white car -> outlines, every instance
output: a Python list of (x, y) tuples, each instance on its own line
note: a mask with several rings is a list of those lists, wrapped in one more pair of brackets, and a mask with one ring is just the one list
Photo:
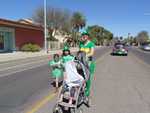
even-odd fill
[(150, 43), (148, 44), (142, 45), (141, 49), (145, 51), (150, 51)]

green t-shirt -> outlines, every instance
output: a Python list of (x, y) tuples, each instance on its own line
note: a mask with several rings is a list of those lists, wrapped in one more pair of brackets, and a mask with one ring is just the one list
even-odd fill
[(72, 61), (76, 58), (72, 55), (66, 55), (68, 56), (63, 56), (62, 58), (62, 62), (65, 63), (69, 61)]
[[(63, 70), (61, 65), (62, 65), (61, 61), (55, 62), (54, 60), (50, 60), (52, 61), (49, 61), (49, 65), (50, 67), (51, 65), (52, 69), (51, 73), (52, 77), (56, 78), (54, 77), (62, 77), (63, 75)], [(56, 65), (60, 68), (53, 68), (54, 65), (55, 67)]]
[(91, 41), (89, 41), (85, 44), (84, 44), (81, 42), (79, 46), (81, 52), (82, 51), (83, 51), (87, 53), (87, 54), (91, 51), (89, 50), (95, 47), (95, 44)]

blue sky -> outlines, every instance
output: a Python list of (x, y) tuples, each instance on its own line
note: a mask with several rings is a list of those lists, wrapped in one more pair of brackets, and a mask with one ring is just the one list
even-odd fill
[[(116, 35), (123, 36), (127, 36), (128, 33), (131, 33), (133, 35), (137, 35), (135, 34), (142, 30), (147, 30), (150, 34), (150, 8), (149, 3), (150, 5), (150, 0), (47, 0), (48, 2), (47, 4), (54, 7), (63, 8), (68, 9), (72, 11), (81, 11), (86, 17), (88, 26), (89, 25), (98, 24), (105, 27), (110, 30)], [(16, 20), (20, 18), (26, 18), (31, 17), (32, 14), (36, 7), (44, 5), (43, 4), (43, 0), (1, 0), (0, 14), (0, 18), (4, 18)]]

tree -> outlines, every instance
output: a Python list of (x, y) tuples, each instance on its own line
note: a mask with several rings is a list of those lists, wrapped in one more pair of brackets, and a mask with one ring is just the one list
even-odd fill
[(105, 29), (105, 28), (98, 25), (94, 25), (92, 26), (88, 26), (88, 30), (90, 34), (90, 36), (92, 39), (93, 40), (98, 42), (95, 44), (99, 45), (103, 45), (105, 43), (103, 42), (108, 43), (113, 39), (113, 35), (110, 31)]
[(149, 38), (148, 32), (146, 31), (143, 31), (139, 32), (137, 36), (137, 40), (138, 44), (142, 44), (146, 42), (147, 42), (147, 41)]
[(34, 12), (32, 16), (32, 18), (34, 22), (44, 26), (44, 11), (43, 7), (38, 7)]
[(71, 20), (72, 22), (72, 26), (74, 30), (79, 31), (81, 27), (81, 30), (84, 26), (85, 28), (86, 22), (86, 20), (84, 16), (82, 16), (84, 15), (79, 12), (74, 12), (74, 13)]
[(71, 19), (72, 26), (73, 36), (72, 36), (75, 42), (75, 44), (78, 40), (77, 36), (77, 32), (79, 32), (79, 30), (83, 28), (83, 26), (84, 28), (86, 24), (86, 20), (82, 13), (78, 12), (74, 12)]
[(103, 33), (103, 30), (104, 28), (100, 26), (96, 25), (92, 25), (94, 26), (88, 26), (87, 30), (89, 31), (90, 36), (92, 40), (96, 41), (96, 44), (99, 45), (100, 45), (103, 39), (103, 35), (102, 37)]
[(105, 45), (109, 45), (109, 44), (113, 38), (113, 33), (112, 33), (109, 31), (105, 29), (103, 29), (103, 44), (105, 41)]
[[(60, 30), (66, 33), (70, 33), (71, 31), (71, 12), (65, 9), (54, 8), (49, 6), (47, 6), (47, 28), (49, 32), (50, 35), (48, 36), (52, 36), (53, 33), (54, 35), (56, 30)], [(38, 23), (43, 26), (44, 26), (44, 11), (43, 7), (38, 7), (33, 14), (32, 18), (34, 21), (34, 22)]]
[(133, 42), (135, 45), (136, 42), (135, 37), (131, 36), (127, 38), (126, 42), (131, 45), (133, 45)]
[[(77, 36), (78, 37), (79, 37), (78, 34), (79, 30), (83, 28), (86, 24), (86, 20), (82, 13), (78, 12), (76, 12), (72, 13), (72, 12), (66, 9), (55, 8), (50, 6), (47, 6), (47, 28), (49, 32), (48, 35), (49, 33), (49, 38), (52, 39), (53, 39), (54, 36), (55, 38), (56, 31), (61, 31), (61, 33), (68, 35), (69, 38), (71, 33), (72, 37), (72, 40), (76, 43), (78, 40)], [(33, 18), (34, 22), (39, 23), (43, 26), (44, 26), (44, 11), (43, 7), (38, 7), (33, 13), (32, 20)]]

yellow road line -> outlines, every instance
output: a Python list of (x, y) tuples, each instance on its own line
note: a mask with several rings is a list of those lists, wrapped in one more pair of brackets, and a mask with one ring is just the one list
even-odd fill
[(42, 105), (43, 106), (55, 97), (56, 95), (57, 94), (53, 93), (47, 96), (39, 102), (29, 111), (26, 113), (33, 113), (37, 112), (41, 107), (42, 109)]
[[(46, 104), (53, 99), (56, 95), (57, 94), (54, 93), (50, 94), (43, 99), (37, 103), (35, 105), (32, 109), (25, 113), (35, 113), (36, 112)], [(108, 52), (106, 53), (102, 56), (96, 60), (96, 64), (97, 63), (103, 60), (108, 54)]]

